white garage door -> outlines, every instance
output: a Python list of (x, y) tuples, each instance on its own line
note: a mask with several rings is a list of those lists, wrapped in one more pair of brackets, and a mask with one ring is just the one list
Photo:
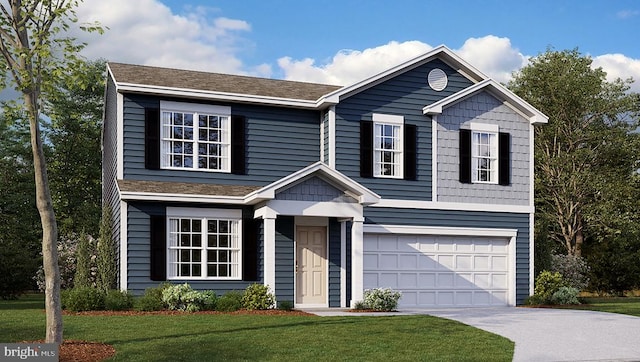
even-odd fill
[(364, 288), (389, 287), (403, 292), (398, 306), (406, 308), (420, 307), (496, 306), (508, 304), (509, 287), (508, 266), (508, 238), (503, 238), (384, 234), (365, 234), (364, 243)]

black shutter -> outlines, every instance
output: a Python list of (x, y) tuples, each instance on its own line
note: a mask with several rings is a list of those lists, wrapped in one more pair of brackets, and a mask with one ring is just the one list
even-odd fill
[(404, 179), (409, 180), (417, 180), (417, 159), (416, 155), (417, 149), (417, 127), (414, 125), (409, 125), (405, 124), (404, 127)]
[(242, 175), (246, 174), (245, 161), (245, 117), (233, 115), (231, 118), (231, 173), (234, 174)]
[(462, 183), (471, 183), (471, 130), (461, 129), (459, 133), (460, 133), (459, 146), (460, 157), (459, 172), (459, 181)]
[(159, 215), (150, 215), (150, 279), (156, 281), (162, 281), (166, 280), (166, 231), (165, 216)]
[(250, 218), (243, 219), (243, 246), (242, 244), (243, 252), (243, 281), (258, 281), (258, 223), (262, 221)]
[(500, 131), (498, 141), (498, 180), (500, 185), (510, 185), (511, 182), (510, 177), (511, 173), (510, 146), (510, 134), (501, 132)]
[(373, 177), (373, 121), (360, 121), (360, 176), (362, 177), (369, 178)]
[(159, 108), (145, 108), (145, 168), (155, 170), (160, 169), (160, 123)]

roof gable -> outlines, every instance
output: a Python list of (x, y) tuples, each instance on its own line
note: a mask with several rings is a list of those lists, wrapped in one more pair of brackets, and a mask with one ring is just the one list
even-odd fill
[(252, 204), (261, 201), (271, 200), (276, 198), (276, 194), (293, 186), (303, 181), (314, 177), (318, 177), (351, 198), (355, 199), (359, 203), (365, 205), (369, 205), (377, 203), (381, 200), (380, 196), (346, 176), (336, 170), (332, 169), (322, 162), (319, 161), (307, 167), (270, 184), (246, 196), (247, 202)]
[(442, 110), (482, 91), (486, 91), (509, 106), (517, 111), (528, 119), (533, 124), (548, 123), (548, 117), (512, 92), (492, 79), (486, 79), (474, 85), (431, 104), (423, 107), (423, 113), (431, 115), (442, 113)]

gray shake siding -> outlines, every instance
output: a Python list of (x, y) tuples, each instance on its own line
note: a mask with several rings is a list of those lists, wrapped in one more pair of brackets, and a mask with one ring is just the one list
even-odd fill
[[(435, 60), (404, 73), (343, 100), (336, 107), (336, 169), (372, 190), (384, 198), (396, 199), (431, 200), (432, 165), (431, 161), (432, 147), (432, 132), (431, 117), (423, 115), (422, 108), (471, 85), (471, 82), (441, 61)], [(417, 181), (374, 178), (360, 178), (360, 120), (372, 120), (372, 113), (378, 113), (404, 116), (405, 124), (417, 125)], [(428, 74), (433, 68), (440, 68), (449, 76), (448, 87), (439, 93), (429, 87), (427, 82)]]
[(356, 200), (348, 196), (325, 181), (318, 177), (312, 177), (304, 181), (278, 193), (275, 199), (282, 200), (309, 201), (322, 202), (347, 202), (351, 203), (356, 202)]
[[(320, 112), (313, 111), (244, 105), (231, 105), (232, 114), (245, 116), (247, 120), (246, 135), (246, 175), (235, 175), (227, 173), (200, 171), (166, 170), (146, 170), (144, 162), (144, 107), (159, 107), (160, 98), (134, 95), (125, 95), (124, 99), (124, 165), (124, 178), (139, 180), (190, 182), (244, 185), (265, 185), (318, 161), (320, 150)], [(162, 99), (176, 101), (176, 99)]]
[(403, 209), (379, 208), (371, 207), (365, 209), (365, 224), (378, 224), (424, 226), (456, 227), (517, 229), (516, 246), (516, 304), (522, 304), (528, 295), (529, 287), (529, 238), (530, 234), (529, 221), (529, 214), (521, 214), (494, 212), (462, 211)]
[[(437, 135), (438, 201), (447, 202), (458, 202), (492, 204), (529, 205), (529, 170), (530, 164), (529, 160), (530, 148), (529, 122), (511, 108), (507, 106), (486, 92), (482, 92), (443, 110), (442, 114), (437, 117), (438, 124)], [(497, 125), (500, 131), (510, 133), (511, 145), (511, 185), (505, 186), (494, 184), (463, 184), (459, 182), (459, 131), (462, 126), (468, 126), (470, 122)]]

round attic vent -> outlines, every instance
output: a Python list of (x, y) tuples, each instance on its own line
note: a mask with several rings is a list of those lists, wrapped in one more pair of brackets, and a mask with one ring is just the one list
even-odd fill
[(437, 68), (430, 71), (428, 75), (428, 83), (431, 88), (436, 91), (441, 91), (445, 89), (448, 83), (448, 78), (444, 71), (438, 68)]

